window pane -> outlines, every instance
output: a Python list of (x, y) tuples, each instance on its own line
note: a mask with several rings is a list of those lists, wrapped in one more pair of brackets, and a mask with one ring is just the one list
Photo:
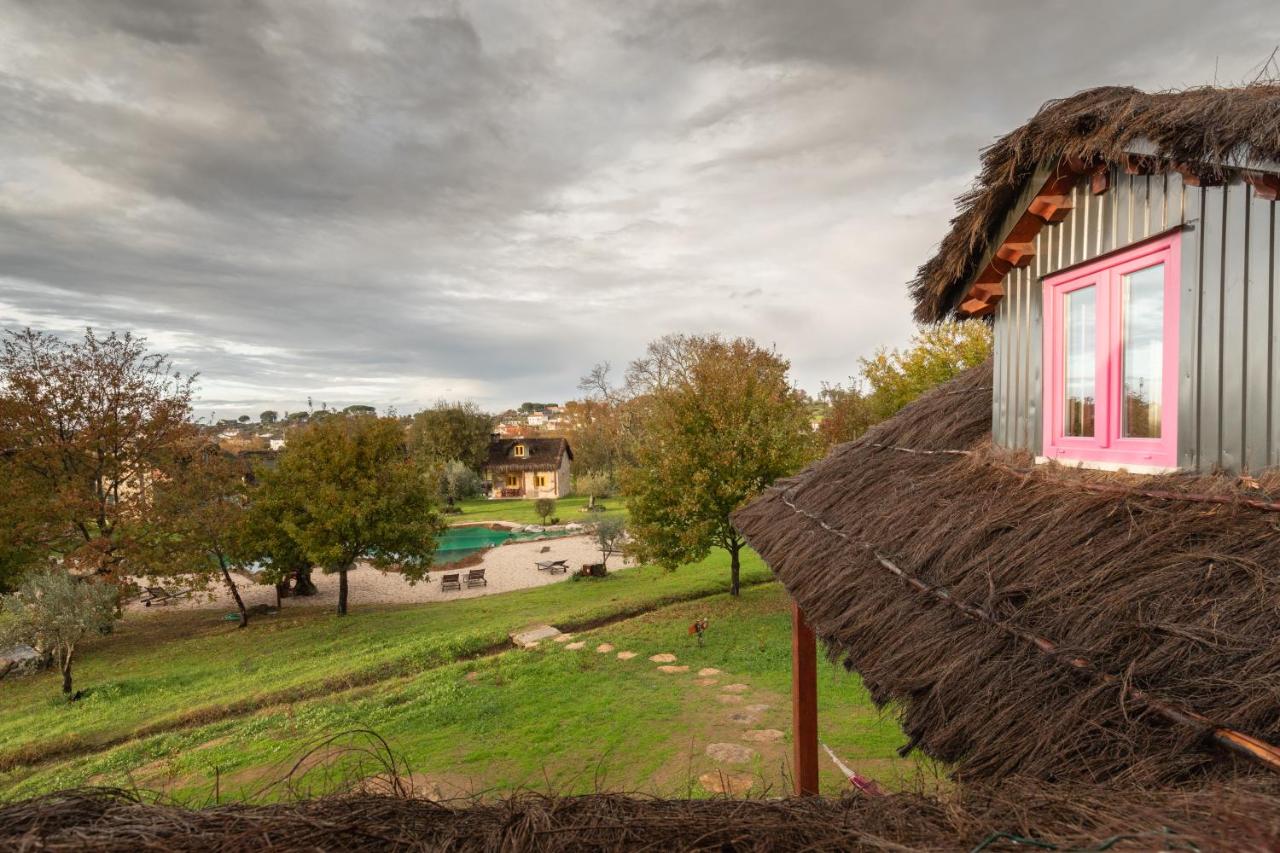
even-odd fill
[(1123, 388), (1122, 415), (1122, 435), (1126, 437), (1160, 438), (1162, 417), (1161, 402), (1163, 354), (1164, 294), (1164, 266), (1159, 265), (1122, 276), (1122, 301), (1123, 331), (1122, 354)]
[(1063, 431), (1066, 436), (1095, 436), (1096, 355), (1096, 312), (1097, 286), (1090, 286), (1066, 293), (1063, 298), (1065, 327), (1064, 366), (1064, 418)]

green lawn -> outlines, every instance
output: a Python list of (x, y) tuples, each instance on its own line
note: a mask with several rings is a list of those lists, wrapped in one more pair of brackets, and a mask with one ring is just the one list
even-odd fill
[[(652, 566), (623, 570), (603, 580), (570, 581), (529, 590), (444, 603), (390, 607), (361, 606), (358, 587), (353, 589), (352, 615), (337, 618), (329, 609), (287, 606), (282, 614), (255, 620), (243, 631), (222, 620), (223, 610), (177, 612), (125, 619), (111, 636), (86, 643), (75, 669), (76, 686), (87, 694), (71, 706), (61, 699), (56, 674), (0, 682), (0, 774), (44, 758), (96, 749), (138, 735), (184, 727), (283, 702), (330, 694), (337, 690), (419, 672), (504, 644), (510, 631), (537, 622), (574, 626), (725, 590), (728, 580), (727, 556), (718, 551), (705, 561), (670, 573)], [(753, 555), (744, 561), (744, 581), (758, 583), (770, 577), (762, 562)]]
[[(706, 795), (698, 777), (717, 768), (704, 751), (708, 743), (741, 742), (745, 729), (773, 728), (785, 733), (781, 742), (751, 744), (759, 754), (744, 765), (722, 767), (757, 779), (753, 795), (777, 794), (784, 790), (790, 751), (790, 626), (786, 596), (776, 583), (747, 588), (739, 601), (722, 595), (674, 605), (577, 635), (587, 648), (575, 651), (557, 644), (441, 666), (360, 689), (274, 708), (259, 714), (137, 740), (116, 749), (9, 776), (8, 795), (21, 796), (81, 784), (124, 784), (162, 790), (187, 802), (208, 802), (217, 787), (221, 799), (264, 798), (329, 791), (340, 779), (367, 778), (380, 770), (365, 752), (344, 752), (330, 744), (316, 753), (316, 767), (296, 777), (294, 791), (272, 786), (309, 749), (340, 732), (361, 728), (378, 732), (410, 769), (417, 790), (453, 795), (527, 789), (573, 793), (610, 789), (673, 796)], [(831, 664), (820, 666), (820, 737), (856, 770), (892, 785), (918, 770), (913, 761), (896, 758), (895, 750), (906, 738), (894, 722), (874, 710), (858, 678)], [(673, 652), (689, 672), (664, 674), (647, 657), (658, 652)], [(823, 792), (836, 794), (848, 785), (823, 755)], [(699, 646), (686, 627), (700, 615), (710, 619), (705, 646)], [(593, 651), (603, 641), (638, 655), (630, 661)], [(714, 685), (698, 683), (701, 666), (723, 670)], [(740, 699), (724, 700), (724, 685), (746, 685)], [(733, 713), (757, 713), (749, 725), (732, 720)], [(364, 736), (349, 736), (338, 744), (368, 744)]]
[[(534, 500), (503, 500), (478, 499), (458, 502), (458, 506), (462, 509), (462, 514), (446, 516), (450, 524), (495, 521), (507, 521), (524, 524), (538, 524), (542, 521), (534, 510)], [(589, 500), (585, 497), (567, 497), (556, 499), (555, 516), (559, 517), (561, 523), (577, 522), (584, 523), (597, 520), (604, 515), (626, 515), (622, 498), (602, 499), (596, 502), (607, 508), (604, 513), (588, 513), (583, 511)]]

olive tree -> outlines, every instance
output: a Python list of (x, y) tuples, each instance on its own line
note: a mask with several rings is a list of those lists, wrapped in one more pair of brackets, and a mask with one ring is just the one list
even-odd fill
[(408, 453), (404, 443), (404, 431), (397, 419), (371, 417), (329, 418), (296, 433), (280, 457), (276, 470), (264, 472), (262, 485), (267, 501), (279, 507), (281, 529), (295, 542), (306, 558), (326, 572), (339, 574), (338, 615), (346, 615), (348, 607), (348, 572), (361, 560), (382, 569), (396, 567), (411, 583), (422, 578), (430, 567), (439, 533), (444, 529), (436, 504), (436, 490), (427, 473)]
[(623, 518), (618, 516), (606, 516), (596, 523), (593, 528), (594, 537), (602, 555), (601, 564), (607, 566), (607, 561), (610, 556), (622, 553), (623, 545), (626, 535), (626, 524)]
[(0, 623), (0, 646), (24, 642), (40, 652), (52, 655), (62, 675), (62, 693), (70, 700), (74, 699), (72, 669), (77, 649), (87, 636), (108, 630), (118, 615), (117, 603), (118, 589), (113, 585), (99, 580), (78, 578), (59, 568), (45, 568), (28, 574), (14, 594), (0, 596), (0, 607), (5, 617)]

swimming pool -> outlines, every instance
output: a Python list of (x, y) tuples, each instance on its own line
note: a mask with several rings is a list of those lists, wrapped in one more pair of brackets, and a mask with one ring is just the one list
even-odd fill
[(557, 537), (567, 535), (565, 531), (530, 532), (530, 533), (493, 529), (478, 525), (463, 527), (449, 527), (440, 538), (435, 555), (434, 564), (440, 566), (458, 562), (492, 547), (511, 541), (524, 541), (549, 537)]

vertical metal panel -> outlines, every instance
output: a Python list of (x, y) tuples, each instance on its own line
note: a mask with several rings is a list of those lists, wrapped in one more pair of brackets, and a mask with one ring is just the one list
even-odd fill
[(1198, 402), (1199, 464), (1201, 468), (1209, 469), (1220, 466), (1222, 393), (1220, 368), (1222, 356), (1222, 310), (1223, 306), (1222, 257), (1225, 217), (1224, 194), (1216, 188), (1211, 191), (1202, 188), (1200, 192), (1202, 212), (1199, 253), (1200, 295), (1200, 319), (1197, 337), (1199, 348)]
[(1028, 404), (1028, 425), (1030, 433), (1026, 447), (1039, 456), (1043, 451), (1043, 414), (1042, 410), (1043, 390), (1043, 338), (1044, 330), (1041, 274), (1037, 268), (1037, 274), (1033, 275), (1030, 282), (1027, 302), (1029, 317), (1028, 384), (1029, 395)]
[(1003, 430), (1003, 415), (1006, 404), (1006, 391), (1004, 379), (1004, 371), (1006, 360), (1004, 341), (1007, 330), (1005, 318), (1008, 308), (1008, 290), (1006, 277), (1005, 291), (1006, 297), (999, 302), (994, 313), (993, 330), (993, 414), (992, 429), (993, 443), (999, 446), (1007, 446)]
[(1166, 175), (1161, 173), (1149, 176), (1148, 181), (1148, 220), (1147, 235), (1162, 232), (1167, 226), (1165, 222), (1166, 206), (1165, 197)]
[(1200, 410), (1200, 340), (1199, 333), (1202, 309), (1200, 244), (1202, 227), (1199, 218), (1199, 190), (1187, 195), (1196, 202), (1188, 207), (1181, 196), (1185, 191), (1180, 181), (1178, 185), (1179, 216), (1185, 216), (1186, 228), (1181, 241), (1181, 293), (1179, 338), (1178, 457), (1183, 468), (1194, 470), (1200, 467), (1199, 416)]
[(1233, 182), (1220, 188), (1224, 206), (1224, 229), (1222, 245), (1222, 310), (1220, 326), (1221, 361), (1219, 367), (1221, 449), (1219, 464), (1226, 470), (1239, 471), (1243, 465), (1244, 451), (1245, 408), (1244, 389), (1245, 351), (1247, 334), (1246, 303), (1246, 260), (1248, 256), (1247, 236), (1249, 207), (1248, 188), (1243, 182)]
[(1243, 382), (1244, 435), (1243, 465), (1248, 471), (1256, 472), (1266, 467), (1271, 457), (1270, 415), (1271, 411), (1271, 376), (1276, 370), (1272, 363), (1271, 340), (1272, 334), (1271, 243), (1273, 203), (1257, 197), (1246, 185), (1248, 222), (1245, 237), (1244, 323)]
[(1143, 174), (1135, 174), (1133, 178), (1133, 241), (1144, 240), (1151, 235), (1151, 194), (1148, 189), (1151, 185), (1151, 175)]

